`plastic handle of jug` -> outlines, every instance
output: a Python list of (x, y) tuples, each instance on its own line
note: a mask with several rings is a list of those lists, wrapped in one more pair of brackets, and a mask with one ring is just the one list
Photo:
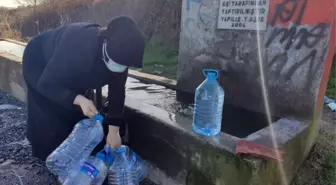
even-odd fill
[(105, 144), (104, 149), (106, 153), (110, 151), (112, 153), (118, 154), (122, 154), (126, 152), (126, 150), (124, 146), (123, 145), (119, 148), (118, 149), (114, 149), (110, 147), (107, 145), (106, 146)]
[(114, 159), (112, 148), (111, 148), (107, 145), (105, 145), (103, 151), (105, 151), (105, 162), (109, 164), (110, 165), (113, 163)]
[(214, 74), (216, 79), (218, 78), (219, 74), (219, 70), (215, 69), (203, 69), (203, 73), (205, 77), (209, 77), (208, 76), (209, 73), (213, 73)]
[(115, 150), (116, 153), (121, 154), (126, 152), (125, 148), (123, 147), (118, 148), (120, 149)]
[(98, 114), (96, 114), (93, 118), (93, 120), (99, 121), (99, 122), (103, 123), (103, 121), (104, 117), (102, 115)]

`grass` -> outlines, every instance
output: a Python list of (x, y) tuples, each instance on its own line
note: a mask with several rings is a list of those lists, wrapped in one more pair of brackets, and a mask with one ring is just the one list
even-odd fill
[(335, 147), (336, 137), (335, 123), (329, 122), (321, 122), (320, 127), (319, 134), (315, 144), (303, 164), (300, 168), (296, 176), (291, 185), (334, 185), (336, 182), (336, 167), (335, 169), (336, 161), (336, 149)]
[(330, 97), (328, 98), (336, 99), (336, 57), (334, 57), (332, 68), (331, 70), (329, 79), (327, 88), (326, 92), (326, 96)]
[(144, 65), (141, 71), (153, 74), (168, 77), (166, 78), (176, 79), (178, 67), (178, 49), (170, 47), (163, 47), (158, 45), (152, 44), (148, 44), (145, 50), (144, 59)]
[(331, 184), (336, 184), (336, 153), (332, 152), (331, 152), (327, 154), (324, 160), (323, 169), (324, 178)]

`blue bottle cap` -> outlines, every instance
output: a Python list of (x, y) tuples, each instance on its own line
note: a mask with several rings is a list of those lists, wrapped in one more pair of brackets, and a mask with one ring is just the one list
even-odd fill
[(127, 150), (123, 147), (121, 147), (115, 151), (117, 152), (115, 153), (122, 154), (120, 153), (125, 153), (126, 151)]
[(205, 69), (204, 68), (203, 73), (207, 78), (208, 79), (213, 80), (217, 79), (219, 75), (219, 71), (215, 69)]
[(105, 163), (109, 164), (110, 165), (113, 163), (114, 159), (113, 155), (111, 154), (113, 153), (108, 153), (105, 155), (104, 153), (100, 152), (96, 154), (96, 157), (101, 160)]
[(107, 164), (111, 165), (113, 163), (114, 159), (114, 157), (112, 153), (112, 149), (107, 145), (106, 144), (103, 150), (105, 151), (105, 154), (106, 152), (105, 159)]
[(98, 121), (102, 123), (104, 118), (102, 115), (98, 114), (97, 114), (93, 117), (93, 121), (94, 120)]
[(215, 73), (208, 73), (207, 78), (211, 80), (216, 79), (216, 77)]
[(105, 154), (104, 154), (101, 152), (100, 152), (96, 154), (96, 157), (102, 160), (103, 161), (105, 161)]

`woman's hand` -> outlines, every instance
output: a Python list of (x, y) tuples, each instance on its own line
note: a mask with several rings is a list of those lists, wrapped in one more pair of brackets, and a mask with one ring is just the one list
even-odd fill
[(80, 106), (84, 115), (90, 118), (93, 118), (97, 113), (98, 115), (98, 112), (93, 102), (90, 100), (81, 95), (77, 95), (74, 101), (74, 104)]
[(121, 147), (121, 138), (119, 132), (119, 127), (113, 126), (110, 125), (109, 128), (108, 134), (106, 139), (106, 143), (110, 148), (117, 149)]

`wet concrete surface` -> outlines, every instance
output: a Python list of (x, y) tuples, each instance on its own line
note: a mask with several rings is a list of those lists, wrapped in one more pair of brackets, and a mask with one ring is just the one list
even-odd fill
[(23, 51), (24, 53), (25, 46), (24, 46), (10, 42), (2, 40), (0, 40), (0, 53), (2, 52), (6, 52), (10, 54), (18, 57), (22, 57), (23, 55)]
[[(127, 95), (128, 96), (135, 100), (155, 106), (165, 110), (168, 112), (179, 115), (192, 120), (193, 110), (193, 95), (186, 93), (180, 92), (167, 88), (163, 86), (152, 84), (147, 84), (143, 83), (136, 79), (129, 77), (127, 81), (126, 87)], [(268, 123), (265, 115), (260, 113), (251, 111), (241, 108), (236, 107), (231, 105), (225, 104), (223, 111), (222, 128), (222, 132), (241, 138), (243, 138), (259, 130), (268, 126)], [(273, 117), (272, 120), (274, 122), (279, 119), (277, 117)]]
[[(25, 104), (9, 95), (1, 91), (0, 92), (0, 105), (7, 104), (0, 109), (0, 185), (58, 185), (55, 176), (50, 173), (45, 166), (43, 161), (36, 158), (32, 157), (31, 147), (25, 136), (26, 136), (26, 122), (27, 116)], [(143, 185), (156, 185), (148, 180), (146, 180), (140, 184)]]
[(160, 108), (172, 113), (182, 115), (188, 118), (192, 118), (193, 107), (192, 96), (190, 94), (191, 99), (186, 97), (181, 100), (177, 100), (177, 94), (178, 94), (175, 90), (169, 89), (163, 86), (152, 84), (147, 84), (143, 83), (136, 79), (129, 77), (126, 84), (126, 94), (134, 99)]

